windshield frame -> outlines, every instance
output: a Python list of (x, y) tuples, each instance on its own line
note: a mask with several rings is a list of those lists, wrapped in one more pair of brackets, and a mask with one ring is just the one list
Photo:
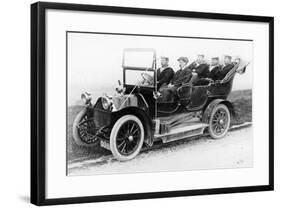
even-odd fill
[[(129, 70), (136, 71), (140, 71), (147, 72), (145, 71), (153, 72), (154, 80), (154, 81), (153, 85), (149, 86), (141, 86), (139, 87), (152, 88), (156, 89), (157, 77), (157, 72), (156, 67), (157, 69), (156, 62), (156, 53), (155, 49), (147, 48), (126, 48), (125, 50), (124, 48), (123, 55), (122, 65), (123, 71), (123, 86), (136, 86), (133, 84), (127, 84), (126, 81), (126, 71)], [(127, 52), (152, 52), (153, 54), (153, 59), (151, 64), (151, 68), (149, 67), (138, 67), (126, 66), (124, 65), (125, 59), (125, 53)]]

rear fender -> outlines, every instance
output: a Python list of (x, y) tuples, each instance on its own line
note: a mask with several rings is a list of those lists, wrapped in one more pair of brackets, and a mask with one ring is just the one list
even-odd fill
[(208, 123), (209, 119), (211, 115), (211, 113), (214, 107), (219, 104), (223, 104), (227, 106), (230, 112), (231, 116), (235, 117), (235, 113), (233, 104), (230, 101), (222, 99), (216, 99), (209, 103), (209, 104), (205, 110), (203, 114), (202, 120), (204, 123)]

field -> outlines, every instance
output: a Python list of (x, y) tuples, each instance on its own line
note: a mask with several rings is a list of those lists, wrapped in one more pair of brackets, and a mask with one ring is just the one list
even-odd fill
[[(102, 148), (96, 147), (81, 147), (76, 144), (73, 140), (72, 135), (72, 124), (77, 114), (83, 107), (78, 105), (74, 106), (70, 106), (68, 109), (68, 119), (67, 140), (68, 138), (67, 145), (68, 161), (78, 160), (85, 157), (90, 158), (97, 158), (101, 156), (111, 154), (110, 152)], [(242, 90), (238, 91), (234, 91), (230, 94), (228, 99), (234, 104), (236, 115), (232, 120), (232, 125), (242, 124), (243, 123), (252, 121), (252, 90)]]

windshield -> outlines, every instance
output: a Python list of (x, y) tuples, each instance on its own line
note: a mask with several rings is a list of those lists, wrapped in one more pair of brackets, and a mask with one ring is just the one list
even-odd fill
[(155, 51), (152, 49), (125, 49), (124, 51), (123, 58), (124, 80), (124, 84), (129, 85), (136, 85), (150, 87), (154, 87), (154, 83), (155, 63), (155, 56), (156, 58)]
[(146, 71), (134, 70), (126, 69), (125, 72), (125, 84), (128, 85), (136, 85), (148, 87), (154, 87), (154, 71)]
[(144, 68), (142, 69), (150, 68), (150, 70), (153, 66), (153, 65), (155, 58), (155, 51), (152, 49), (126, 49), (124, 50), (123, 59), (123, 67), (128, 68)]

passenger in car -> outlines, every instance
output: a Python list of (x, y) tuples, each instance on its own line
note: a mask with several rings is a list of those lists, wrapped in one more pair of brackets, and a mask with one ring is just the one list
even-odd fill
[(219, 64), (219, 57), (213, 57), (211, 60), (210, 72), (208, 76), (208, 78), (213, 79), (211, 80), (215, 80), (214, 81), (219, 79), (219, 75), (222, 69), (222, 65)]
[(187, 65), (189, 61), (187, 57), (180, 57), (176, 60), (179, 62), (179, 66), (180, 68), (175, 74), (168, 87), (177, 87), (181, 86), (181, 85), (186, 83), (190, 80), (192, 76), (192, 72), (188, 66)]
[(203, 54), (199, 54), (197, 57), (196, 61), (189, 65), (188, 67), (195, 73), (197, 73), (198, 77), (198, 79), (205, 78), (207, 78), (209, 73), (209, 66), (205, 60), (205, 56)]
[(249, 61), (247, 64), (243, 64), (241, 58), (240, 57), (236, 57), (233, 63), (234, 65), (238, 64), (239, 66), (239, 68), (237, 70), (238, 73), (242, 74), (246, 71), (247, 65), (248, 67)]
[(222, 66), (222, 70), (218, 73), (217, 80), (223, 80), (224, 78), (231, 70), (234, 66), (234, 63), (232, 63), (232, 57), (228, 55), (225, 55), (224, 58), (224, 65)]
[(236, 64), (232, 62), (232, 57), (228, 55), (225, 55), (224, 58), (224, 65), (221, 66), (215, 70), (215, 68), (212, 69), (209, 75), (209, 78), (213, 79), (214, 81), (218, 81), (223, 80), (228, 73), (232, 70), (235, 65)]
[(181, 57), (177, 59), (179, 63), (179, 68), (180, 68), (174, 75), (173, 79), (172, 79), (170, 84), (166, 87), (161, 88), (160, 87), (159, 92), (162, 98), (162, 102), (172, 102), (175, 96), (177, 96), (177, 89), (184, 84), (188, 83), (191, 79), (192, 77), (192, 73), (191, 69), (187, 67), (188, 61), (189, 61), (187, 57)]
[(234, 61), (233, 63), (232, 61), (233, 68), (230, 70), (229, 71), (222, 80), (222, 82), (226, 82), (232, 78), (234, 76), (236, 72), (240, 74), (241, 74), (245, 73), (246, 69), (246, 67), (247, 67), (249, 63), (245, 64), (247, 65), (241, 63), (241, 60), (238, 56)]
[(196, 61), (189, 65), (189, 67), (192, 71), (193, 73), (196, 77), (193, 82), (193, 85), (205, 85), (209, 83), (205, 78), (207, 78), (209, 74), (209, 65), (205, 60), (205, 56), (203, 54), (199, 54), (201, 55), (198, 55)]
[(174, 74), (173, 68), (169, 67), (169, 58), (167, 57), (162, 56), (161, 59), (161, 68), (157, 69), (157, 89), (158, 89), (162, 86), (167, 86), (173, 78)]

